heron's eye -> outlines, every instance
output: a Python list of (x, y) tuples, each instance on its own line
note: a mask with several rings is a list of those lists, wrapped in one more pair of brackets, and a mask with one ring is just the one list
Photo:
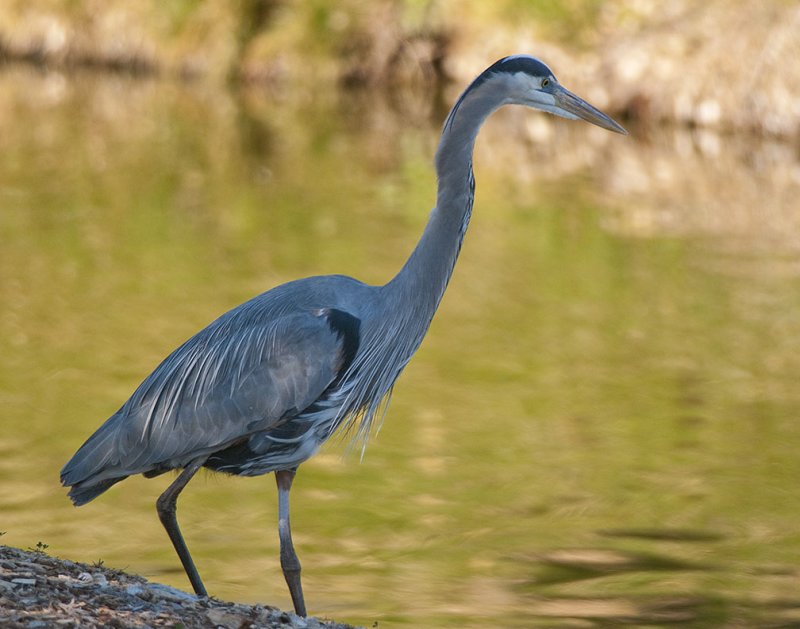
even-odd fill
[(541, 83), (541, 87), (543, 88), (548, 87), (550, 83), (550, 79), (548, 78), (544, 78)]

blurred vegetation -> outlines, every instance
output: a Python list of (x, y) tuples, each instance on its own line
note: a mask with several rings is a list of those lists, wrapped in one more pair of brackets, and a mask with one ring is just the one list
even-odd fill
[[(627, 118), (676, 121), (694, 126), (751, 130), (784, 136), (800, 135), (800, 64), (784, 63), (800, 56), (800, 5), (782, 0), (742, 0), (734, 4), (724, 0), (656, 2), (644, 0), (499, 0), (491, 3), (478, 0), (234, 0), (189, 0), (129, 2), (122, 0), (8, 0), (0, 4), (0, 59), (28, 61), (46, 67), (88, 66), (137, 74), (150, 74), (225, 82), (255, 83), (275, 89), (291, 84), (319, 94), (319, 86), (401, 86), (432, 98), (450, 81), (462, 85), (489, 62), (507, 54), (530, 52), (545, 59), (569, 85), (591, 97), (597, 105)], [(747, 59), (750, 72), (741, 72), (741, 59)]]
[(475, 19), (489, 24), (498, 23), (508, 27), (515, 28), (522, 24), (534, 25), (541, 35), (549, 40), (569, 47), (586, 45), (592, 42), (592, 36), (600, 22), (603, 7), (619, 2), (604, 0), (543, 0), (538, 2), (529, 0), (500, 0), (489, 3), (476, 1), (467, 3), (469, 12), (474, 15)]
[[(374, 80), (374, 75), (364, 73), (363, 65), (377, 62), (391, 66), (410, 53), (421, 65), (433, 63), (449, 39), (461, 31), (469, 32), (476, 25), (495, 25), (504, 30), (526, 23), (547, 39), (572, 44), (588, 41), (587, 35), (597, 25), (603, 0), (550, 0), (543, 2), (504, 0), (492, 3), (421, 0), (384, 0), (369, 2), (362, 0), (311, 0), (304, 2), (285, 0), (178, 0), (166, 3), (151, 1), (132, 4), (119, 0), (73, 0), (69, 2), (10, 0), (0, 6), (0, 41), (5, 57), (27, 59), (50, 64), (79, 64), (124, 67), (133, 70), (165, 71), (183, 74), (240, 75), (250, 78), (272, 78), (293, 68), (316, 77), (335, 71), (339, 64), (346, 66), (337, 74)], [(291, 66), (291, 60), (303, 64)]]

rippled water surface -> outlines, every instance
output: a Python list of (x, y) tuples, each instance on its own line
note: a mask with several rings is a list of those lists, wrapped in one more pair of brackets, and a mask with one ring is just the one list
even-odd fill
[[(636, 129), (628, 139), (576, 124), (552, 124), (540, 114), (509, 110), (492, 120), (478, 142), (476, 210), (458, 267), (428, 337), (399, 382), (384, 426), (362, 457), (336, 442), (300, 469), (293, 497), (293, 524), (310, 612), (369, 626), (485, 627), (662, 625), (719, 626), (793, 626), (800, 621), (800, 389), (800, 168), (795, 147), (711, 134)], [(2, 542), (26, 548), (42, 541), (58, 556), (124, 568), (182, 588), (189, 586), (155, 514), (154, 501), (170, 479), (129, 479), (86, 507), (73, 509), (57, 481), (61, 465), (170, 350), (225, 310), (280, 282), (305, 275), (338, 271), (376, 284), (390, 278), (415, 244), (435, 195), (430, 165), (443, 112), (416, 99), (220, 91), (207, 87), (83, 75), (68, 77), (7, 67), (0, 76), (0, 501)], [(291, 606), (279, 568), (274, 481), (200, 475), (182, 495), (178, 515), (208, 590), (218, 597)]]

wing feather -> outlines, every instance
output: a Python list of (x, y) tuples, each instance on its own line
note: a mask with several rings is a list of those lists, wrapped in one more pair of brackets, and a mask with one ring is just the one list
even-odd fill
[(343, 363), (344, 341), (328, 321), (324, 310), (310, 310), (271, 317), (252, 316), (252, 312), (220, 319), (190, 339), (165, 359), (137, 389), (128, 401), (93, 434), (61, 471), (64, 485), (93, 485), (108, 479), (183, 466), (195, 457), (216, 451), (255, 432), (278, 426), (313, 403), (336, 380)]

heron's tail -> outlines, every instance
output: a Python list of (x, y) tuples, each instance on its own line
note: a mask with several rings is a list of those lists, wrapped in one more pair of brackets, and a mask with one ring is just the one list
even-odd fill
[(60, 478), (62, 485), (71, 487), (68, 496), (77, 507), (92, 500), (118, 482), (125, 479), (129, 474), (119, 464), (118, 440), (116, 436), (120, 414), (115, 414), (108, 419), (79, 449), (61, 470)]
[(127, 476), (106, 479), (90, 485), (84, 486), (80, 483), (71, 487), (68, 495), (75, 506), (80, 506), (89, 502), (98, 496), (103, 493), (113, 485), (127, 478)]

